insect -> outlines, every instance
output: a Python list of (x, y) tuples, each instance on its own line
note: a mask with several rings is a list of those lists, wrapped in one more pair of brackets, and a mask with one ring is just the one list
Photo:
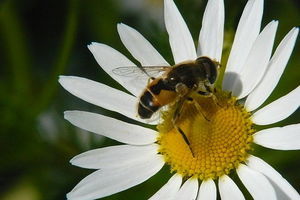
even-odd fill
[[(195, 91), (202, 95), (208, 96), (212, 95), (213, 85), (215, 83), (218, 73), (219, 63), (209, 58), (209, 57), (202, 56), (193, 61), (182, 62), (171, 67), (161, 66), (157, 66), (141, 67), (140, 71), (146, 73), (155, 71), (164, 73), (155, 78), (150, 76), (149, 82), (139, 99), (138, 107), (137, 111), (140, 118), (148, 119), (162, 107), (178, 100), (178, 105), (173, 118), (173, 124), (183, 136), (187, 144), (189, 143), (183, 131), (177, 126), (176, 122), (180, 113), (181, 107), (185, 100), (192, 100), (189, 96), (191, 92)], [(115, 69), (114, 68), (114, 73), (122, 75), (121, 73), (130, 72), (129, 67), (120, 67)]]
[[(202, 95), (211, 95), (212, 91), (212, 87), (217, 77), (219, 63), (207, 57), (203, 56), (198, 58), (194, 61), (191, 61), (180, 63), (171, 67), (163, 66), (157, 66), (141, 67), (140, 73), (143, 73), (149, 76), (148, 72), (152, 73), (155, 72), (164, 72), (161, 76), (155, 78), (153, 77), (148, 77), (153, 81), (150, 81), (141, 95), (139, 100), (138, 107), (138, 113), (139, 117), (144, 119), (148, 119), (163, 106), (175, 101), (179, 97), (187, 97), (190, 92), (193, 91), (198, 90), (197, 92)], [(120, 67), (113, 70), (113, 72), (120, 75), (124, 75), (126, 73), (133, 73), (133, 70), (140, 69), (132, 65), (132, 67)]]

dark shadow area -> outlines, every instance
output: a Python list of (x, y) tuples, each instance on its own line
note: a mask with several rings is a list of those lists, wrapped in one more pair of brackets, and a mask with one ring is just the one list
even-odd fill
[[(243, 87), (240, 77), (237, 73), (231, 72), (225, 72), (224, 77), (225, 80), (225, 76), (228, 83), (226, 83), (227, 88), (232, 88), (232, 91), (231, 91), (234, 96), (239, 96), (241, 94)], [(225, 89), (224, 87), (223, 90)]]

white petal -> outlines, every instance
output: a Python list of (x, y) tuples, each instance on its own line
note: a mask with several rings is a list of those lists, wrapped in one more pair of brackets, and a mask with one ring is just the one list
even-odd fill
[(124, 143), (135, 145), (141, 145), (150, 144), (156, 141), (157, 132), (151, 129), (146, 128), (139, 126), (123, 122), (119, 120), (101, 115), (93, 113), (81, 111), (66, 111), (64, 118), (74, 125), (85, 130), (98, 134), (105, 136), (118, 141)]
[[(276, 193), (276, 196), (278, 200), (290, 200), (292, 199), (288, 197), (278, 186), (279, 185), (276, 185), (273, 181), (269, 179), (269, 180), (271, 183)], [(299, 200), (300, 200), (300, 198), (296, 199)]]
[(289, 184), (287, 180), (282, 177), (279, 173), (268, 164), (261, 159), (257, 157), (250, 155), (247, 161), (247, 165), (251, 168), (255, 170), (260, 172), (266, 176), (271, 180), (291, 199), (300, 199), (300, 196), (298, 192)]
[(165, 0), (164, 3), (164, 11), (165, 25), (169, 36), (169, 40), (173, 55), (175, 63), (179, 63), (183, 61), (190, 60), (195, 60), (197, 57), (195, 48), (193, 40), (188, 28), (185, 22), (177, 8), (173, 0)]
[(59, 83), (68, 91), (72, 94), (88, 102), (93, 104), (116, 112), (120, 112), (126, 116), (132, 116), (137, 114), (133, 111), (137, 102), (137, 98), (119, 90), (110, 87), (101, 83), (84, 78), (72, 76), (59, 76)]
[(135, 58), (140, 62), (142, 66), (150, 66), (154, 65), (159, 66), (170, 66), (167, 62), (157, 51), (150, 43), (150, 42), (143, 37), (139, 32), (132, 28), (122, 23), (117, 26), (120, 37), (122, 42), (132, 55)]
[(142, 146), (124, 145), (112, 146), (91, 150), (78, 155), (71, 159), (71, 163), (79, 167), (93, 169), (104, 169), (120, 167), (128, 165), (134, 162), (139, 162), (142, 160), (148, 159), (148, 157), (152, 157), (153, 155), (157, 154), (158, 150), (157, 144), (153, 144), (149, 145)]
[(215, 184), (213, 180), (212, 179), (208, 179), (210, 180), (203, 181), (200, 186), (199, 193), (197, 199), (198, 200), (216, 200), (217, 196), (217, 193)]
[(224, 175), (219, 178), (218, 185), (220, 193), (221, 199), (224, 200), (243, 200), (245, 199), (243, 194), (231, 178), (226, 175)]
[(254, 142), (262, 146), (273, 149), (286, 150), (299, 150), (300, 148), (300, 124), (295, 124), (291, 125), (287, 125), (289, 126), (271, 128), (263, 130), (260, 131), (254, 134)]
[(198, 180), (193, 178), (189, 178), (182, 186), (175, 196), (174, 200), (182, 200), (180, 199), (189, 200), (195, 200), (197, 196), (198, 188)]
[(173, 200), (176, 193), (178, 192), (182, 182), (182, 178), (181, 175), (177, 174), (174, 174), (171, 179), (158, 191), (148, 200)]
[(59, 76), (59, 83), (68, 91), (72, 94), (84, 100), (85, 101), (104, 108), (113, 111), (117, 112), (125, 116), (135, 120), (140, 121), (145, 123), (145, 121), (137, 117), (137, 113), (136, 108), (138, 100), (137, 98), (119, 90), (110, 87), (101, 83), (97, 82), (87, 79), (79, 77), (71, 76)]
[(238, 176), (254, 199), (259, 199), (263, 200), (268, 199), (272, 200), (277, 198), (276, 197), (275, 192), (271, 184), (267, 178), (262, 174), (250, 168), (243, 164), (240, 164), (239, 168), (237, 170)]
[(207, 56), (216, 60), (220, 62), (222, 53), (224, 32), (224, 4), (223, 0), (210, 0), (207, 4), (203, 17), (202, 23), (202, 27), (200, 32), (199, 39), (198, 48), (197, 52), (198, 56)]
[(260, 125), (266, 125), (275, 123), (284, 119), (291, 115), (291, 114), (297, 110), (300, 104), (300, 86), (298, 86), (298, 87), (286, 95), (280, 98), (264, 107), (257, 111), (252, 115), (252, 120), (255, 124)]
[(157, 154), (152, 157), (140, 163), (135, 163), (124, 166), (120, 168), (108, 169), (101, 169), (91, 174), (78, 183), (75, 187), (71, 192), (67, 194), (67, 198), (71, 200), (82, 200), (95, 199), (111, 195), (121, 191), (125, 190), (141, 183), (145, 181), (155, 174), (163, 167), (164, 163), (163, 158)]
[(223, 89), (228, 91), (232, 91), (233, 83), (234, 85), (234, 80), (237, 76), (245, 62), (250, 50), (260, 31), (261, 22), (262, 18), (263, 10), (263, 0), (249, 0), (246, 5), (238, 25), (235, 36), (234, 40), (228, 60), (227, 64), (224, 78), (223, 83)]
[(278, 25), (278, 21), (272, 21), (267, 25), (259, 35), (255, 41), (247, 58), (245, 63), (242, 68), (239, 75), (240, 80), (233, 87), (232, 91), (234, 96), (236, 96), (240, 99), (248, 95), (252, 91), (262, 78), (267, 68), (271, 55), (275, 37), (276, 32)]
[(246, 100), (245, 105), (248, 111), (254, 110), (264, 103), (264, 102), (269, 96), (272, 92), (276, 86), (285, 68), (295, 45), (296, 40), (299, 30), (298, 28), (293, 28), (284, 38), (281, 42), (277, 48), (268, 65), (269, 65), (265, 75), (262, 80), (259, 84), (249, 95)]
[(139, 80), (137, 83), (137, 78), (134, 76), (121, 76), (114, 73), (113, 74), (113, 69), (120, 67), (133, 67), (137, 66), (122, 54), (116, 50), (109, 46), (104, 44), (98, 43), (93, 42), (91, 45), (88, 45), (89, 50), (90, 50), (98, 63), (107, 74), (108, 74), (118, 82), (119, 82), (121, 86), (122, 86), (134, 95), (137, 96), (141, 93), (146, 85), (148, 80), (146, 77), (142, 80)]

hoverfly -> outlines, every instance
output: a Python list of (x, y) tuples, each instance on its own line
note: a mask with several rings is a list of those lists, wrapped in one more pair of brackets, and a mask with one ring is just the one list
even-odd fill
[[(209, 96), (212, 95), (213, 89), (213, 85), (217, 79), (219, 63), (209, 58), (210, 57), (200, 56), (196, 60), (183, 62), (170, 67), (168, 66), (142, 66), (141, 68), (135, 67), (122, 67), (116, 68), (112, 71), (118, 75), (124, 75), (124, 73), (130, 74), (131, 70), (139, 69), (141, 73), (148, 75), (150, 79), (139, 99), (137, 112), (139, 117), (143, 119), (148, 119), (162, 107), (178, 100), (178, 106), (173, 117), (173, 122), (174, 126), (182, 135), (187, 144), (189, 145), (189, 141), (181, 129), (177, 126), (176, 121), (180, 113), (180, 108), (185, 100), (190, 99), (189, 95), (192, 91), (196, 91), (201, 95)], [(157, 77), (151, 77), (149, 74), (156, 71), (162, 73)]]

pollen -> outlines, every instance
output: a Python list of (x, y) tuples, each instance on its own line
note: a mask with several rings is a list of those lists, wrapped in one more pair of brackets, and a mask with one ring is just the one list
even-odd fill
[(187, 99), (180, 106), (177, 101), (171, 105), (164, 111), (162, 111), (162, 123), (158, 125), (159, 136), (158, 143), (160, 146), (159, 153), (163, 155), (166, 163), (170, 166), (172, 172), (178, 173), (185, 177), (194, 177), (203, 180), (211, 178), (215, 179), (225, 174), (229, 174), (231, 170), (236, 168), (248, 158), (248, 153), (251, 149), (253, 138), (254, 129), (252, 127), (253, 124), (250, 118), (250, 113), (245, 110), (242, 105), (238, 104), (237, 100), (228, 93), (221, 91), (216, 91), (212, 96), (208, 97), (202, 96), (196, 93), (191, 95), (191, 98)]

